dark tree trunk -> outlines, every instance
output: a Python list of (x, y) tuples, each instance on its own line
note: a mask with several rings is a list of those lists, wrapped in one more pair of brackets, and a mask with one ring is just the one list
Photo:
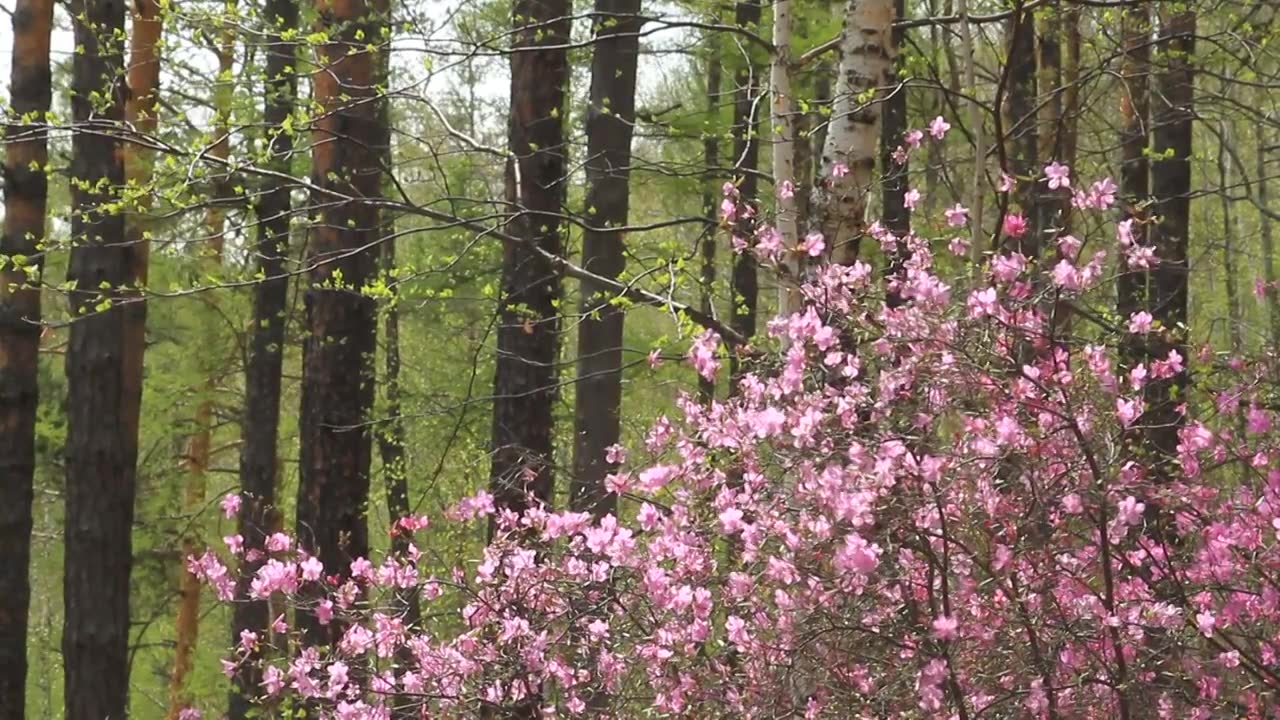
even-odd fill
[[(298, 491), (296, 529), (300, 546), (317, 557), (329, 573), (346, 574), (350, 560), (369, 554), (367, 511), (372, 438), (366, 426), (373, 399), (372, 367), (376, 329), (376, 302), (361, 290), (374, 276), (376, 256), (371, 249), (378, 232), (377, 206), (355, 199), (339, 202), (321, 193), (314, 200), (324, 207), (310, 228), (307, 262), (311, 268), (305, 298), (307, 333), (304, 341), (300, 425), (300, 479)], [(332, 39), (318, 50), (320, 69), (312, 76), (315, 99), (324, 110), (313, 131), (312, 184), (352, 198), (374, 198), (380, 194), (381, 178), (377, 103), (372, 101), (378, 54), (368, 48), (369, 39), (381, 37), (376, 12), (362, 0), (318, 0), (317, 9)], [(333, 640), (342, 630), (340, 622), (322, 627), (311, 613), (299, 612), (298, 622), (308, 642), (320, 644)]]
[[(509, 243), (504, 247), (494, 383), (494, 401), (491, 437), (491, 489), (498, 507), (520, 512), (533, 503), (549, 503), (553, 490), (553, 411), (557, 393), (561, 272), (532, 248), (521, 243)], [(514, 209), (507, 231), (529, 244), (557, 256), (563, 253), (562, 220), (566, 167), (563, 121), (564, 102), (570, 76), (565, 43), (569, 42), (569, 0), (516, 0), (513, 6), (514, 47), (527, 49), (511, 54), (511, 94), (508, 145), (513, 158), (507, 168), (507, 199)]]
[[(1273, 230), (1271, 218), (1265, 213), (1260, 213), (1260, 238), (1263, 257), (1263, 278), (1265, 282), (1264, 294), (1268, 316), (1269, 340), (1273, 350), (1280, 351), (1280, 292), (1275, 264)], [(1259, 128), (1256, 156), (1257, 200), (1260, 207), (1269, 210), (1269, 197), (1267, 151), (1267, 143), (1268, 137), (1264, 129)]]
[(68, 390), (63, 639), (65, 716), (73, 719), (125, 718), (128, 698), (129, 583), (132, 557), (131, 534), (135, 494), (137, 445), (136, 424), (130, 416), (139, 403), (138, 389), (128, 378), (127, 307), (119, 303), (135, 280), (135, 247), (126, 243), (124, 215), (101, 209), (117, 201), (124, 174), (120, 144), (112, 138), (124, 117), (125, 92), (123, 58), (125, 4), (119, 0), (75, 0), (71, 5), (75, 43), (85, 51), (73, 54), (72, 111), (77, 130), (72, 136), (72, 249), (68, 275), (74, 314), (66, 357)]
[(1004, 136), (997, 140), (1004, 144), (1009, 160), (1009, 171), (1019, 179), (1018, 198), (1029, 224), (1028, 232), (1018, 239), (1009, 241), (1008, 249), (1018, 251), (1032, 259), (1039, 258), (1045, 228), (1040, 208), (1044, 184), (1040, 182), (1038, 120), (1036, 109), (1037, 90), (1036, 77), (1036, 43), (1034, 17), (1032, 11), (1022, 10), (1011, 17), (1008, 23), (1009, 44), (1004, 129)]
[[(707, 38), (711, 49), (706, 62), (706, 122), (703, 133), (703, 151), (704, 177), (702, 203), (706, 224), (699, 236), (700, 252), (700, 310), (709, 316), (714, 315), (714, 293), (717, 276), (716, 249), (718, 238), (719, 179), (720, 147), (717, 130), (719, 114), (722, 77), (722, 62), (717, 38), (712, 34)], [(699, 393), (703, 403), (709, 403), (715, 394), (715, 381), (699, 375)]]
[(41, 331), (41, 298), (37, 280), (44, 265), (39, 247), (43, 240), (48, 186), (45, 169), (48, 159), (47, 137), (43, 125), (51, 101), (50, 46), (53, 0), (18, 0), (13, 11), (13, 44), (10, 91), (12, 111), (17, 117), (30, 116), (33, 124), (6, 124), (4, 178), (5, 218), (0, 244), (0, 479), (0, 583), (0, 718), (21, 718), (25, 710), (27, 629), (35, 451), (34, 441), (38, 404), (38, 356)]
[[(754, 218), (745, 218), (742, 209), (756, 206), (758, 192), (759, 124), (757, 99), (761, 93), (760, 68), (750, 55), (735, 72), (732, 158), (736, 175), (741, 207), (731, 233), (750, 242), (755, 230)], [(758, 264), (753, 254), (743, 252), (734, 256), (730, 282), (732, 309), (729, 326), (745, 338), (752, 338), (756, 332), (759, 289), (758, 282)], [(735, 25), (755, 31), (760, 26), (763, 5), (754, 0), (742, 0), (735, 5)], [(734, 352), (731, 375), (738, 375), (738, 354)]]
[[(244, 416), (242, 422), (242, 447), (239, 470), (242, 502), (238, 525), (246, 550), (263, 550), (266, 537), (278, 523), (275, 513), (282, 361), (285, 334), (288, 281), (285, 265), (289, 250), (291, 205), (289, 184), (274, 178), (265, 179), (255, 211), (258, 223), (255, 244), (256, 263), (263, 278), (254, 285), (252, 293), (252, 321), (246, 365)], [(269, 135), (268, 168), (287, 173), (293, 148), (292, 135), (278, 131), (293, 112), (297, 100), (296, 45), (281, 38), (281, 30), (298, 26), (298, 0), (267, 0), (263, 10), (267, 41), (263, 121)], [(240, 586), (232, 623), (232, 643), (238, 642), (240, 631), (249, 630), (265, 638), (270, 620), (268, 602), (247, 600), (247, 583), (261, 563), (248, 561), (242, 565)], [(229, 701), (230, 720), (246, 720), (251, 706), (250, 699), (261, 692), (261, 673), (250, 663), (244, 663), (234, 678)]]
[[(1125, 11), (1123, 18), (1123, 34), (1125, 49), (1122, 77), (1120, 108), (1122, 123), (1120, 141), (1121, 147), (1120, 192), (1126, 218), (1132, 221), (1133, 243), (1145, 246), (1147, 236), (1144, 214), (1139, 209), (1150, 194), (1149, 160), (1147, 155), (1150, 70), (1150, 9), (1140, 4)], [(1147, 307), (1147, 272), (1132, 268), (1121, 258), (1121, 268), (1117, 278), (1117, 310), (1121, 320), (1127, 322), (1129, 316)], [(1128, 334), (1121, 342), (1121, 360), (1124, 367), (1132, 367), (1145, 360), (1145, 344), (1139, 336)]]
[[(1188, 280), (1188, 252), (1190, 220), (1191, 162), (1194, 109), (1194, 78), (1193, 59), (1196, 18), (1194, 11), (1182, 11), (1161, 16), (1157, 86), (1152, 114), (1154, 160), (1151, 170), (1154, 210), (1160, 220), (1150, 228), (1158, 263), (1151, 273), (1150, 303), (1152, 316), (1163, 325), (1151, 344), (1153, 359), (1164, 359), (1174, 350), (1187, 360)], [(1154, 379), (1146, 385), (1147, 411), (1142, 421), (1148, 429), (1148, 443), (1160, 458), (1162, 471), (1172, 473), (1177, 451), (1178, 430), (1185, 421), (1179, 410), (1189, 378), (1185, 370), (1168, 379)]]
[[(583, 239), (583, 266), (605, 278), (616, 279), (624, 268), (623, 233), (609, 229), (627, 224), (632, 133), (635, 117), (635, 96), (640, 26), (640, 0), (596, 0), (594, 21), (596, 29), (587, 124), (586, 195), (586, 228)], [(582, 319), (579, 325), (577, 381), (575, 400), (574, 475), (570, 492), (570, 507), (576, 511), (590, 512), (599, 517), (616, 511), (617, 498), (605, 489), (605, 476), (617, 468), (605, 459), (606, 449), (619, 441), (622, 385), (623, 310), (611, 302), (614, 294), (590, 281), (581, 282)]]
[[(906, 85), (893, 89), (890, 95), (885, 98), (882, 117), (880, 149), (880, 159), (882, 178), (883, 223), (897, 238), (904, 238), (911, 230), (911, 213), (905, 200), (908, 184), (909, 165), (905, 160), (900, 164), (894, 161), (893, 156), (895, 149), (902, 146), (904, 133), (907, 129), (907, 90)], [(898, 242), (886, 267), (886, 276), (891, 283), (885, 300), (890, 307), (898, 307), (904, 302), (893, 280), (902, 278), (908, 253), (904, 243)], [(894, 0), (895, 19), (902, 19), (905, 15), (905, 0)], [(896, 47), (901, 43), (903, 31), (896, 28), (891, 34), (890, 42)], [(895, 84), (899, 81), (895, 68), (890, 71), (890, 82)]]

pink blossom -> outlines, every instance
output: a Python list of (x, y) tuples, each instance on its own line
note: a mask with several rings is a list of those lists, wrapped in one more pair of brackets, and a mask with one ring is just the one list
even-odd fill
[(845, 177), (849, 173), (849, 169), (847, 165), (840, 162), (835, 162), (831, 167), (830, 173), (832, 177), (837, 178)]
[(968, 209), (958, 203), (946, 210), (945, 213), (947, 224), (952, 227), (960, 227), (965, 225), (968, 221)]
[(907, 191), (904, 196), (903, 201), (904, 206), (909, 209), (915, 209), (922, 197), (921, 193), (918, 189), (912, 188)]
[(627, 451), (625, 447), (619, 444), (615, 443), (606, 448), (605, 453), (606, 462), (613, 464), (618, 464), (625, 463), (627, 459)]
[(826, 247), (823, 234), (819, 232), (815, 231), (807, 234), (801, 244), (801, 249), (812, 257), (818, 257), (823, 253)]
[(655, 348), (649, 352), (647, 359), (650, 369), (655, 369), (662, 364), (662, 358), (660, 349)]
[(1124, 526), (1134, 526), (1141, 522), (1143, 513), (1145, 509), (1145, 504), (1136, 500), (1133, 496), (1129, 496), (1118, 502), (1116, 521)]
[(1028, 228), (1028, 224), (1025, 218), (1021, 214), (1015, 213), (1010, 213), (1005, 216), (1003, 222), (1002, 229), (1005, 235), (1015, 238), (1020, 237), (1025, 234)]
[(720, 336), (712, 330), (706, 330), (697, 336), (689, 351), (689, 359), (701, 377), (708, 380), (713, 379), (721, 366), (717, 353), (720, 343)]
[(951, 126), (942, 116), (938, 116), (929, 124), (929, 134), (934, 138), (940, 140), (944, 138)]
[(224, 496), (220, 502), (220, 506), (226, 518), (230, 518), (234, 517), (239, 513), (242, 503), (241, 496), (237, 493), (229, 493)]
[(779, 184), (778, 191), (777, 190), (779, 199), (790, 199), (794, 197), (795, 191), (794, 183), (790, 180), (784, 180)]
[(917, 148), (921, 145), (924, 135), (923, 131), (915, 128), (904, 133), (904, 142), (909, 146), (913, 148)]
[(1044, 173), (1047, 180), (1049, 189), (1053, 190), (1070, 187), (1070, 168), (1055, 161), (1044, 167)]
[(1215, 631), (1217, 624), (1217, 620), (1214, 614), (1208, 611), (1205, 611), (1195, 614), (1195, 620), (1197, 628), (1205, 637), (1212, 637)]
[(1016, 179), (1012, 176), (1002, 171), (998, 185), (998, 191), (1002, 193), (1007, 193), (1012, 191), (1016, 187), (1017, 183)]
[(941, 615), (932, 620), (933, 636), (940, 640), (952, 640), (957, 636), (958, 622), (953, 616)]
[(1138, 311), (1130, 316), (1128, 324), (1128, 329), (1130, 333), (1137, 334), (1145, 334), (1151, 331), (1153, 323), (1153, 317), (1148, 311)]

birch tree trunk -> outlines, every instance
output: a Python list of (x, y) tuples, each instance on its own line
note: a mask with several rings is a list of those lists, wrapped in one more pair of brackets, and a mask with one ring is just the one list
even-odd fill
[(839, 48), (840, 56), (832, 115), (821, 162), (821, 182), (816, 184), (813, 205), (816, 229), (823, 234), (830, 262), (849, 265), (857, 259), (864, 228), (868, 193), (873, 182), (882, 111), (877, 92), (886, 87), (894, 59), (894, 50), (890, 34), (894, 16), (893, 0), (848, 0)]
[(803, 298), (795, 284), (803, 280), (804, 254), (797, 249), (799, 238), (799, 223), (796, 185), (799, 181), (796, 172), (796, 149), (798, 118), (793, 97), (791, 68), (792, 0), (775, 0), (772, 39), (774, 47), (770, 72), (773, 176), (775, 180), (776, 216), (775, 222), (785, 250), (784, 265), (787, 275), (779, 285), (779, 310), (781, 315), (788, 315), (801, 310)]

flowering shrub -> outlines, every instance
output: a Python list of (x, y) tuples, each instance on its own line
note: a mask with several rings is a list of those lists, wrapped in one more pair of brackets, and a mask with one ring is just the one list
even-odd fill
[[(1280, 438), (1270, 404), (1275, 367), (1268, 357), (1222, 359), (1200, 351), (1195, 382), (1178, 398), (1168, 389), (1188, 372), (1181, 341), (1147, 312), (1112, 321), (1106, 312), (1109, 256), (1138, 269), (1160, 262), (1147, 247), (1136, 247), (1130, 221), (1106, 221), (1116, 190), (1108, 178), (1077, 192), (1073, 204), (1086, 237), (1057, 236), (1054, 258), (1029, 258), (1007, 250), (991, 257), (975, 284), (968, 268), (947, 275), (935, 247), (966, 255), (963, 240), (869, 229), (884, 249), (907, 254), (901, 275), (883, 280), (866, 264), (812, 267), (804, 284), (805, 310), (768, 325), (781, 350), (761, 351), (728, 400), (679, 399), (679, 418), (658, 418), (640, 448), (609, 450), (628, 469), (608, 478), (608, 489), (633, 501), (620, 519), (535, 508), (520, 516), (501, 510), (484, 491), (463, 501), (441, 522), (496, 522), (496, 537), (476, 563), (461, 562), (449, 577), (421, 577), (418, 551), (327, 569), (283, 535), (273, 537), (248, 591), (252, 599), (275, 598), (335, 629), (333, 646), (306, 647), (281, 615), (268, 637), (246, 634), (224, 663), (229, 673), (252, 664), (262, 675), (260, 703), (269, 715), (300, 704), (333, 718), (478, 717), (486, 708), (523, 717), (854, 718), (1274, 718), (1280, 679)], [(777, 231), (763, 224), (734, 246), (775, 262), (783, 251), (821, 255), (820, 235), (781, 249)], [(211, 552), (190, 564), (225, 600), (237, 601), (234, 572)], [(707, 378), (722, 372), (720, 339), (710, 330), (694, 340), (688, 359)], [(421, 595), (422, 621), (407, 625), (395, 599), (408, 588)], [(1038, 182), (1071, 189), (1070, 169), (1054, 162)], [(936, 227), (948, 233), (969, 223), (968, 210), (956, 204)], [(1176, 435), (1176, 454), (1168, 457), (1145, 438), (1160, 431)], [(1012, 211), (1001, 220), (1003, 234), (1028, 233), (1024, 216)], [(1154, 404), (1177, 406), (1173, 423), (1158, 427)], [(730, 220), (743, 209), (729, 186), (723, 211)], [(428, 520), (409, 518), (395, 530), (412, 535)], [(230, 555), (244, 554), (239, 538), (228, 539)], [(1168, 352), (1119, 353), (1125, 345)], [(939, 138), (947, 128), (936, 120), (927, 133)]]

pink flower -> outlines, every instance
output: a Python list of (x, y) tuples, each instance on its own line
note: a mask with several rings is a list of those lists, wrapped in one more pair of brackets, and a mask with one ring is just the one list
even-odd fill
[(320, 625), (329, 625), (334, 616), (334, 605), (332, 601), (326, 599), (319, 602), (315, 609), (315, 615)]
[(729, 641), (740, 647), (747, 645), (750, 641), (750, 636), (747, 631), (746, 626), (746, 622), (741, 618), (735, 615), (730, 615), (725, 622), (725, 628), (727, 637)]
[(625, 463), (627, 459), (627, 451), (625, 447), (616, 443), (607, 447), (605, 455), (606, 462), (613, 464), (618, 464)]
[(832, 165), (830, 172), (832, 177), (839, 178), (846, 176), (849, 172), (848, 166), (843, 163), (837, 162)]
[(790, 199), (794, 197), (795, 191), (794, 183), (790, 180), (783, 180), (778, 187), (778, 197), (781, 199)]
[(938, 116), (929, 124), (929, 132), (932, 137), (939, 140), (943, 139), (951, 126), (942, 116)]
[(902, 165), (906, 163), (908, 159), (908, 151), (901, 145), (896, 147), (891, 156), (893, 162), (898, 165)]
[(826, 247), (823, 234), (815, 231), (807, 234), (801, 244), (801, 249), (805, 251), (810, 257), (818, 257), (823, 253)]
[(1116, 406), (1116, 414), (1121, 423), (1125, 427), (1129, 426), (1143, 413), (1143, 402), (1139, 399), (1135, 399), (1117, 398), (1115, 402)]
[(324, 570), (323, 563), (314, 557), (309, 557), (300, 563), (299, 567), (304, 581), (315, 582), (321, 579)]
[(274, 533), (266, 539), (265, 546), (266, 550), (270, 552), (285, 552), (292, 546), (292, 540), (286, 533)]
[(1020, 237), (1026, 233), (1028, 227), (1028, 223), (1023, 215), (1016, 213), (1011, 213), (1005, 216), (1003, 223), (1003, 232), (1010, 237), (1016, 238)]
[(919, 147), (923, 139), (924, 135), (923, 131), (915, 128), (904, 133), (904, 140), (908, 146), (915, 148)]
[(1145, 504), (1136, 500), (1133, 496), (1128, 496), (1118, 503), (1116, 521), (1124, 526), (1133, 526), (1139, 524), (1142, 519), (1142, 515), (1145, 509)]
[(649, 352), (647, 359), (650, 369), (657, 369), (662, 363), (661, 350), (656, 348)]
[(947, 224), (952, 227), (960, 227), (964, 225), (968, 222), (968, 209), (958, 203), (946, 210), (945, 213)]
[(1044, 167), (1044, 173), (1047, 179), (1049, 189), (1053, 190), (1070, 187), (1070, 170), (1069, 166), (1063, 165), (1055, 161)]
[(881, 550), (878, 545), (869, 543), (858, 534), (854, 533), (846, 536), (844, 545), (837, 551), (834, 559), (835, 567), (847, 573), (866, 575), (872, 573), (878, 566)]
[(907, 209), (914, 209), (920, 201), (922, 196), (918, 189), (912, 188), (905, 193), (903, 201), (904, 205)]
[(948, 251), (959, 258), (967, 255), (969, 250), (969, 241), (961, 237), (953, 237), (948, 243)]
[(1083, 513), (1083, 503), (1081, 497), (1074, 492), (1063, 497), (1061, 504), (1065, 513), (1072, 515), (1077, 515)]
[(1128, 327), (1129, 332), (1135, 334), (1145, 334), (1151, 331), (1153, 321), (1153, 317), (1148, 311), (1139, 311), (1130, 316)]
[(720, 368), (721, 364), (717, 356), (717, 352), (720, 342), (720, 336), (712, 330), (706, 330), (697, 337), (691, 347), (688, 356), (700, 376), (708, 380), (713, 379)]
[(943, 615), (936, 618), (932, 621), (933, 636), (940, 640), (949, 640), (953, 639), (957, 636), (958, 622), (954, 617)]
[(237, 493), (229, 493), (221, 499), (220, 506), (226, 518), (231, 518), (236, 516), (241, 508), (242, 502), (241, 496)]
[(1217, 623), (1215, 615), (1213, 613), (1206, 610), (1195, 615), (1195, 620), (1198, 630), (1206, 637), (1212, 637), (1215, 631)]
[(998, 186), (998, 192), (1007, 193), (1011, 191), (1015, 188), (1017, 183), (1015, 178), (1002, 171)]

